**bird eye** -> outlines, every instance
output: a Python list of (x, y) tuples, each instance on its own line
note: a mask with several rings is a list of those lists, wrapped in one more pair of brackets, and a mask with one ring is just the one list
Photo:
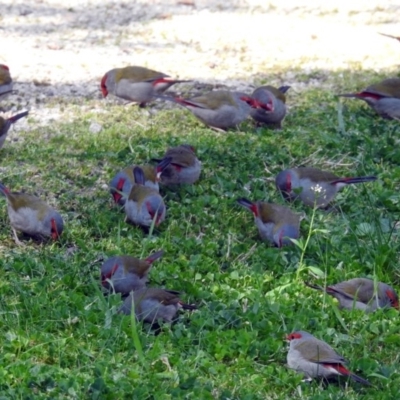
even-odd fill
[(287, 336), (285, 337), (287, 341), (289, 341), (293, 339), (293, 334), (287, 334), (289, 335), (285, 335)]
[(292, 333), (288, 335), (287, 336), (287, 340), (299, 339), (301, 338), (301, 334), (299, 333)]

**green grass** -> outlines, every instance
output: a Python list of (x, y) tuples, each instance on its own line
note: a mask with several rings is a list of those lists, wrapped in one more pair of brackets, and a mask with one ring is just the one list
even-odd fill
[[(9, 141), (1, 151), (1, 181), (12, 189), (35, 193), (61, 211), (66, 227), (59, 243), (43, 245), (31, 243), (24, 249), (14, 246), (3, 199), (0, 211), (1, 320), (0, 399), (334, 399), (397, 399), (400, 382), (399, 352), (400, 324), (397, 310), (380, 311), (369, 315), (339, 310), (334, 300), (304, 286), (302, 282), (323, 274), (320, 284), (358, 277), (372, 277), (399, 287), (399, 238), (398, 229), (400, 193), (399, 122), (381, 120), (357, 100), (339, 103), (332, 92), (318, 87), (287, 94), (291, 108), (281, 132), (254, 128), (250, 121), (243, 124), (241, 130), (222, 134), (209, 130), (181, 108), (161, 112), (151, 117), (135, 108), (108, 104), (103, 113), (82, 111), (80, 105), (64, 105), (76, 116), (73, 122), (53, 125), (21, 134), (24, 140), (15, 144)], [(251, 214), (234, 203), (238, 196), (283, 203), (271, 179), (283, 168), (302, 165), (315, 166), (346, 175), (378, 175), (378, 182), (346, 188), (337, 196), (334, 212), (309, 209), (295, 202), (292, 207), (306, 216), (301, 225), (300, 245), (282, 249), (273, 248), (260, 241)], [(115, 209), (105, 186), (119, 169), (134, 162), (141, 163), (163, 154), (167, 147), (184, 143), (193, 144), (203, 165), (201, 180), (194, 186), (162, 191), (168, 208), (167, 219), (151, 237), (124, 222), (124, 214)], [(182, 313), (178, 322), (172, 326), (165, 325), (158, 336), (146, 326), (116, 313), (121, 302), (118, 296), (103, 297), (99, 285), (99, 257), (120, 254), (146, 256), (158, 248), (166, 251), (150, 273), (151, 284), (181, 291), (184, 302), (199, 304), (198, 312)], [(351, 361), (350, 368), (374, 384), (367, 389), (352, 383), (345, 387), (301, 383), (302, 376), (285, 367), (287, 349), (283, 336), (295, 329), (307, 330), (330, 344)], [(348, 75), (329, 78), (337, 92), (358, 86)], [(99, 134), (89, 133), (90, 120), (104, 125)], [(359, 82), (380, 77), (358, 73)], [(85, 111), (100, 104), (87, 102)]]

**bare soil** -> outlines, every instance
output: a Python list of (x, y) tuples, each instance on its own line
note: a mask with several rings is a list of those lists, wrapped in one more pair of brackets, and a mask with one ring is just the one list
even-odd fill
[[(16, 129), (25, 129), (36, 122), (42, 124), (62, 117), (63, 112), (57, 109), (57, 103), (63, 103), (63, 111), (70, 101), (90, 100), (101, 101), (99, 82), (103, 74), (111, 68), (129, 65), (140, 65), (159, 70), (181, 79), (193, 79), (195, 89), (204, 84), (216, 85), (221, 84), (244, 90), (267, 80), (273, 83), (289, 83), (297, 90), (302, 90), (304, 84), (295, 81), (299, 70), (304, 72), (354, 70), (395, 71), (400, 61), (400, 42), (377, 34), (382, 32), (400, 36), (400, 1), (356, 0), (319, 1), (315, 0), (183, 0), (179, 1), (139, 0), (106, 1), (102, 0), (2, 0), (0, 7), (0, 62), (9, 66), (15, 83), (16, 94), (2, 102), (2, 106), (8, 113), (23, 108), (31, 109), (29, 121), (18, 123)], [(323, 84), (324, 79), (319, 79), (317, 74), (312, 84)]]

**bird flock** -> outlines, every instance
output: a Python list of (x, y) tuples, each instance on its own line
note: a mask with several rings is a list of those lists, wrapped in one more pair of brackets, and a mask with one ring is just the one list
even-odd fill
[[(281, 129), (286, 113), (286, 93), (291, 86), (274, 87), (269, 85), (259, 87), (250, 95), (238, 91), (216, 90), (189, 99), (163, 94), (172, 85), (188, 81), (174, 79), (163, 73), (138, 66), (130, 66), (109, 70), (101, 79), (100, 88), (104, 98), (110, 94), (143, 107), (156, 100), (173, 102), (185, 108), (207, 126), (218, 131), (224, 131), (236, 127), (250, 116), (256, 124)], [(194, 184), (200, 177), (202, 165), (193, 146), (184, 144), (167, 150), (161, 158), (153, 159), (151, 164), (126, 166), (111, 179), (109, 187), (115, 205), (124, 210), (127, 222), (148, 230), (163, 223), (167, 213), (167, 206), (159, 191), (160, 185), (173, 186), (184, 184)], [(105, 293), (120, 293), (123, 301), (119, 311), (124, 314), (134, 313), (138, 319), (153, 324), (160, 321), (173, 322), (179, 309), (195, 310), (197, 306), (183, 303), (176, 291), (147, 286), (148, 277), (153, 263), (164, 255), (161, 249), (144, 259), (124, 255), (112, 257), (105, 261), (101, 267), (101, 286)], [(339, 177), (330, 172), (310, 167), (285, 169), (279, 173), (275, 180), (276, 188), (288, 202), (301, 201), (304, 205), (318, 209), (328, 209), (340, 189), (350, 184), (376, 181), (376, 176), (352, 177)], [(286, 339), (290, 344), (287, 361), (289, 367), (304, 375), (306, 379), (344, 376), (366, 385), (371, 385), (368, 381), (350, 372), (345, 365), (347, 361), (326, 343), (303, 331), (296, 331), (287, 335)], [(64, 223), (60, 214), (39, 198), (25, 193), (12, 192), (0, 182), (0, 192), (5, 196), (10, 224), (16, 244), (26, 246), (18, 237), (17, 230), (35, 238), (57, 240), (63, 232)], [(365, 278), (356, 278), (324, 287), (305, 282), (308, 287), (322, 291), (336, 298), (343, 309), (358, 309), (369, 312), (388, 307), (399, 308), (398, 296), (390, 285)], [(240, 198), (236, 202), (251, 212), (261, 239), (276, 247), (289, 246), (300, 237), (301, 216), (286, 206)], [(388, 119), (400, 119), (400, 79), (391, 78), (372, 85), (360, 92), (339, 95), (363, 100), (381, 116)], [(6, 65), (0, 64), (0, 96), (9, 95), (14, 89), (9, 69)], [(25, 111), (5, 119), (0, 116), (0, 149), (4, 144), (10, 125), (29, 114)]]

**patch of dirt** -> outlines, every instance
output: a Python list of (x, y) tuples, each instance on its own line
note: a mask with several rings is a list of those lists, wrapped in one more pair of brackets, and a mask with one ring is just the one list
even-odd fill
[[(334, 71), (351, 69), (392, 70), (400, 63), (400, 42), (377, 34), (382, 32), (400, 36), (400, 1), (382, 2), (378, 0), (338, 0), (333, 3), (316, 0), (235, 0), (231, 1), (221, 0), (69, 0), (2, 0), (0, 7), (1, 62), (9, 66), (14, 80), (17, 93), (2, 101), (3, 108), (11, 112), (21, 108), (31, 110), (29, 122), (20, 120), (15, 129), (26, 129), (35, 122), (44, 124), (62, 118), (69, 102), (95, 100), (94, 107), (102, 107), (99, 82), (104, 73), (112, 68), (129, 65), (140, 65), (159, 70), (181, 79), (193, 79), (196, 91), (204, 85), (222, 84), (245, 91), (274, 75), (275, 84), (288, 83), (301, 91), (305, 83), (296, 82), (296, 74), (290, 71), (300, 68), (306, 73), (316, 70)], [(324, 77), (314, 80), (323, 85)], [(53, 107), (60, 102), (61, 107)]]

